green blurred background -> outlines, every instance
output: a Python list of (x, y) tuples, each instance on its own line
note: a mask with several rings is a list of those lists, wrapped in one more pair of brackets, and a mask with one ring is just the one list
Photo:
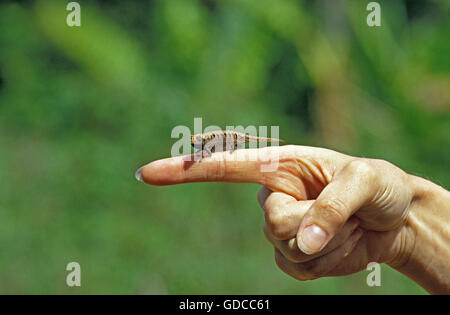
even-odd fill
[[(382, 294), (425, 293), (423, 289), (399, 273), (383, 265), (381, 287), (371, 288), (366, 285), (367, 270), (351, 276), (302, 282), (291, 279), (276, 267), (272, 249), (262, 234), (263, 216), (256, 200), (258, 185), (213, 183), (189, 184), (170, 187), (151, 187), (135, 181), (134, 173), (138, 167), (153, 160), (169, 156), (172, 144), (171, 131), (177, 124), (193, 128), (194, 117), (203, 117), (203, 125), (280, 126), (280, 137), (291, 143), (326, 147), (350, 154), (389, 160), (407, 171), (430, 179), (446, 187), (450, 187), (450, 90), (449, 1), (381, 1), (382, 27), (367, 27), (367, 1), (212, 0), (117, 1), (80, 1), (82, 27), (66, 26), (66, 1), (39, 1), (1, 2), (0, 14), (0, 293), (272, 294)], [(65, 267), (71, 260), (81, 263), (81, 288), (67, 288)]]

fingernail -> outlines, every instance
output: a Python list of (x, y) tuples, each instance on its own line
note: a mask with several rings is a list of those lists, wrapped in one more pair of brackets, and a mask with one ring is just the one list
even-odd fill
[(136, 180), (141, 181), (139, 182), (143, 182), (142, 177), (142, 168), (144, 167), (139, 168), (136, 172), (135, 175)]
[(351, 238), (352, 241), (356, 241), (362, 236), (363, 232), (361, 228), (357, 228), (352, 234), (350, 238)]
[(323, 229), (318, 226), (313, 224), (304, 228), (303, 232), (298, 240), (298, 246), (304, 253), (308, 254), (312, 254), (322, 249), (327, 239), (328, 235)]

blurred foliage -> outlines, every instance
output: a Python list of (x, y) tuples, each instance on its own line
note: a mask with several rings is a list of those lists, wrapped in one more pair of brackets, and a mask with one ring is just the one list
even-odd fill
[[(0, 11), (0, 293), (161, 293), (208, 294), (393, 293), (424, 293), (422, 289), (402, 275), (383, 265), (382, 287), (372, 289), (365, 284), (368, 271), (346, 277), (297, 282), (284, 274), (275, 266), (272, 249), (262, 234), (263, 217), (256, 201), (257, 185), (215, 183), (182, 185), (174, 187), (149, 187), (134, 180), (134, 171), (146, 162), (168, 156), (174, 140), (170, 136), (173, 126), (184, 125), (193, 128), (194, 117), (202, 117), (204, 125), (280, 126), (280, 136), (290, 143), (328, 147), (345, 153), (389, 160), (407, 171), (430, 179), (446, 187), (450, 187), (450, 61), (448, 1), (379, 1), (382, 9), (382, 27), (367, 27), (367, 1), (214, 0), (126, 1), (80, 1), (82, 26), (70, 28), (66, 25), (66, 1), (43, 1), (2, 2)], [(65, 265), (71, 261), (80, 262), (82, 269), (82, 288), (67, 288)]]

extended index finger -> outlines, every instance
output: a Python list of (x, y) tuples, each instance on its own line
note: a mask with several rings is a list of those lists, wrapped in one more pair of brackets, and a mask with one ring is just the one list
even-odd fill
[(214, 182), (259, 183), (274, 191), (282, 192), (292, 196), (299, 200), (315, 198), (320, 192), (331, 180), (333, 173), (348, 161), (351, 157), (331, 150), (314, 147), (289, 145), (280, 147), (276, 146), (256, 149), (241, 149), (231, 153), (229, 151), (213, 153), (210, 157), (203, 159), (199, 162), (195, 162), (188, 156), (173, 157), (152, 162), (141, 168), (136, 174), (137, 179), (152, 185), (169, 185), (192, 182)]
[(277, 155), (280, 147), (267, 147), (259, 149), (246, 149), (238, 150), (232, 153), (226, 151), (213, 153), (210, 157), (204, 158), (200, 161), (194, 162), (192, 156), (180, 156), (163, 159), (152, 162), (139, 169), (136, 173), (136, 178), (148, 184), (155, 185), (169, 185), (192, 182), (211, 182), (215, 181), (230, 182), (243, 182), (262, 183), (263, 175), (262, 176), (261, 166), (269, 162), (266, 160), (257, 159), (249, 157)]

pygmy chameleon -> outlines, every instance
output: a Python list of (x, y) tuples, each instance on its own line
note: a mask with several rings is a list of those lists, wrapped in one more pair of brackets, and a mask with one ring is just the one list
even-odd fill
[(254, 142), (258, 143), (263, 142), (284, 142), (283, 140), (275, 138), (269, 138), (252, 136), (234, 131), (228, 130), (223, 131), (221, 130), (200, 134), (196, 134), (191, 136), (191, 144), (197, 151), (194, 153), (203, 157), (209, 157), (213, 152), (228, 151), (232, 153), (235, 149), (239, 147), (244, 145), (245, 143)]

